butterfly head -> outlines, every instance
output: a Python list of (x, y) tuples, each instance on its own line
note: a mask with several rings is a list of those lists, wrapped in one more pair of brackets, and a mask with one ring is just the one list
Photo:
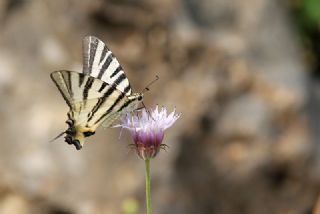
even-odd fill
[(133, 99), (139, 101), (140, 103), (143, 99), (143, 93), (133, 93), (130, 97), (129, 95), (129, 99)]

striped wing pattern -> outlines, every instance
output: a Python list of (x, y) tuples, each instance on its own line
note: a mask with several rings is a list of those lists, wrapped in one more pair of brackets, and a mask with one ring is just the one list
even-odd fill
[(52, 72), (51, 77), (57, 86), (69, 107), (70, 107), (70, 113), (72, 117), (76, 122), (76, 124), (85, 127), (94, 127), (95, 130), (103, 121), (106, 126), (110, 126), (115, 119), (120, 115), (120, 111), (130, 102), (124, 93), (114, 87), (114, 85), (105, 83), (99, 79), (83, 74), (71, 71), (67, 71), (62, 71)]
[(86, 36), (83, 41), (83, 73), (102, 80), (106, 83), (115, 85), (116, 89), (120, 90), (120, 91), (125, 93), (127, 96), (131, 94), (131, 88), (128, 80), (121, 66), (117, 60), (114, 55), (102, 41), (97, 38), (93, 36)]
[(81, 149), (85, 141), (85, 138), (95, 133), (96, 128), (103, 122), (105, 127), (109, 127), (119, 116), (125, 112), (131, 111), (137, 108), (143, 97), (143, 93), (133, 93), (128, 80), (121, 66), (113, 54), (102, 41), (97, 38), (92, 36), (87, 36), (83, 41), (83, 72), (79, 73), (65, 70), (57, 71), (51, 73), (51, 77), (58, 88), (69, 107), (68, 118), (66, 122), (69, 126), (65, 132), (65, 141), (69, 144), (73, 144), (78, 150)]

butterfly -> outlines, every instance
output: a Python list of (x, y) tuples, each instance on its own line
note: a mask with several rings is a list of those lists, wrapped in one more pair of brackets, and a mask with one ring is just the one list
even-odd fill
[(65, 134), (65, 142), (75, 146), (78, 151), (83, 147), (86, 137), (93, 135), (98, 127), (102, 124), (107, 127), (111, 126), (115, 120), (125, 113), (133, 111), (137, 109), (143, 98), (143, 93), (132, 93), (130, 84), (121, 66), (115, 56), (101, 40), (93, 36), (88, 36), (83, 39), (83, 73), (65, 70), (55, 71), (50, 74), (51, 78), (57, 87), (69, 107), (68, 118), (66, 122), (68, 126), (67, 130), (60, 134), (57, 138)]

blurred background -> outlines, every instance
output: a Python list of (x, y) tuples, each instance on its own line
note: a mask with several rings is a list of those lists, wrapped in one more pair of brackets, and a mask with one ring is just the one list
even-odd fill
[(145, 96), (145, 104), (150, 107), (157, 104), (166, 106), (170, 110), (176, 109), (183, 114), (175, 125), (167, 131), (164, 142), (170, 147), (167, 152), (162, 152), (151, 162), (152, 180), (152, 205), (155, 214), (209, 214), (213, 213), (222, 214), (315, 214), (320, 213), (320, 152), (319, 148), (320, 126), (320, 25), (320, 0), (160, 0), (156, 1), (140, 0), (59, 0), (53, 1), (31, 0), (0, 0), (0, 7), (0, 178), (0, 214), (23, 214), (33, 213), (64, 214), (82, 214), (115, 213), (132, 214), (145, 213), (144, 163), (126, 146), (132, 142), (127, 132), (119, 139), (120, 130), (99, 128), (96, 134), (88, 139), (88, 143), (79, 151), (63, 142), (63, 137), (52, 143), (48, 142), (67, 127), (65, 123), (68, 108), (49, 76), (52, 71), (62, 69), (82, 71), (82, 38), (87, 35), (95, 35), (105, 42), (115, 54), (127, 73), (134, 91), (141, 91), (157, 74), (160, 79)]

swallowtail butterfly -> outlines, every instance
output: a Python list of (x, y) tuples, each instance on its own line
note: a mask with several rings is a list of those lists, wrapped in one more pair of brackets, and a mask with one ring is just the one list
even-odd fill
[(101, 123), (108, 127), (123, 114), (137, 109), (140, 102), (142, 102), (143, 97), (143, 93), (132, 93), (129, 82), (121, 66), (115, 56), (101, 40), (93, 36), (86, 36), (83, 41), (83, 73), (71, 71), (63, 70), (52, 72), (50, 76), (62, 95), (70, 109), (67, 115), (67, 119), (68, 129), (60, 135), (65, 134), (65, 140), (67, 143), (75, 146), (77, 150), (81, 149), (87, 136), (93, 135)]

